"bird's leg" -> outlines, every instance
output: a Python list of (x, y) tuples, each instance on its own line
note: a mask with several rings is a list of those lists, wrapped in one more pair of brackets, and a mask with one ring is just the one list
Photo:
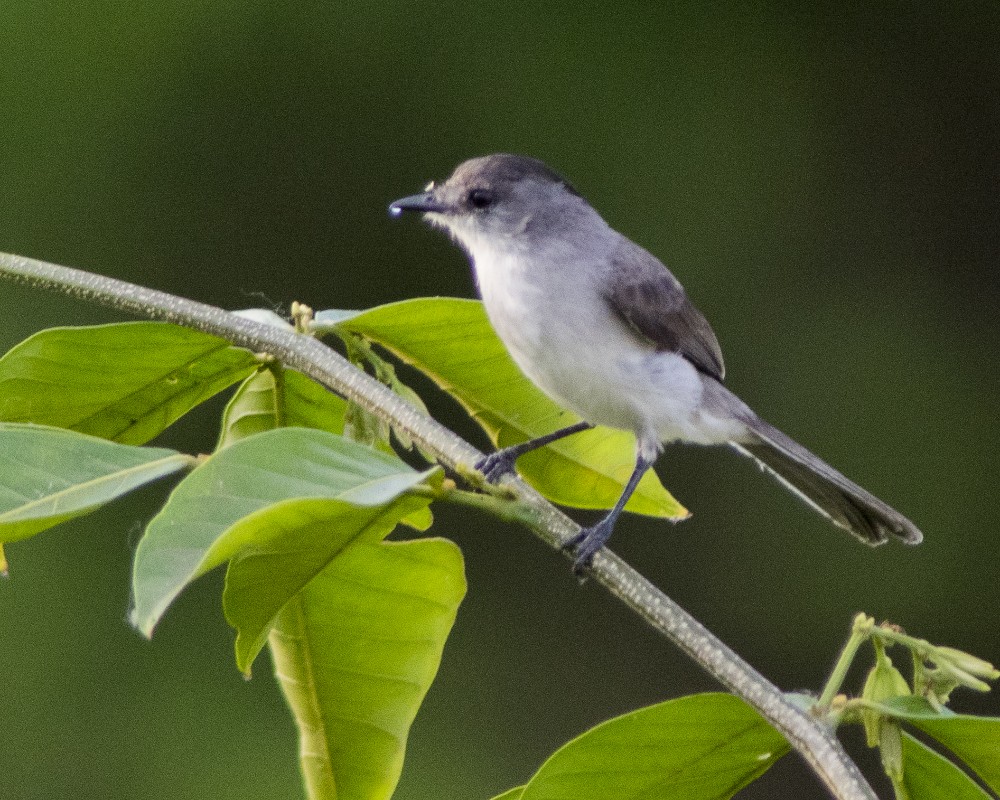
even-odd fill
[(637, 455), (635, 468), (616, 504), (604, 518), (592, 527), (582, 529), (579, 533), (564, 545), (564, 549), (575, 550), (574, 572), (579, 575), (589, 566), (595, 553), (603, 547), (611, 535), (618, 517), (639, 483), (642, 477), (654, 461), (646, 457), (640, 450)]
[(475, 468), (481, 472), (490, 483), (495, 483), (508, 473), (513, 473), (516, 460), (522, 455), (565, 437), (595, 427), (590, 423), (583, 421), (534, 439), (502, 449), (486, 456), (475, 463)]

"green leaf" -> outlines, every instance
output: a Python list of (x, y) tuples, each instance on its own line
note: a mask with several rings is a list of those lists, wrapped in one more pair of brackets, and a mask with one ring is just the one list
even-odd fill
[[(238, 440), (279, 427), (307, 427), (343, 435), (349, 406), (347, 402), (300, 372), (279, 368), (263, 369), (250, 377), (241, 385), (225, 409), (220, 437), (216, 450), (221, 449)], [(434, 520), (429, 508), (423, 506), (404, 519), (402, 523), (421, 531), (427, 530)], [(394, 456), (392, 448), (387, 446), (378, 448)]]
[(435, 469), (419, 474), (397, 458), (323, 431), (304, 428), (281, 428), (238, 441), (208, 458), (176, 487), (161, 512), (151, 521), (137, 549), (133, 573), (133, 622), (147, 637), (172, 600), (191, 581), (235, 555), (241, 547), (253, 545), (253, 537), (239, 527), (228, 536), (222, 536), (239, 521), (267, 507), (293, 499), (335, 499), (359, 505), (377, 505), (388, 502), (407, 489), (440, 473)]
[(88, 327), (53, 328), (38, 333), (11, 349), (0, 361), (0, 419), (15, 422), (31, 422), (69, 429), (126, 444), (141, 444), (153, 438), (186, 412), (254, 371), (259, 364), (254, 355), (219, 338), (168, 323), (136, 322)]
[(335, 331), (342, 322), (353, 318), (365, 312), (358, 310), (328, 309), (315, 312), (310, 328), (311, 333), (320, 335)]
[(887, 700), (879, 705), (885, 713), (907, 722), (937, 740), (963, 761), (994, 791), (1000, 792), (1000, 718), (956, 714), (949, 709), (937, 710), (925, 698), (909, 697)]
[(174, 450), (128, 446), (57, 428), (9, 423), (0, 423), (0, 526), (0, 542), (10, 542), (26, 538), (66, 520), (85, 514), (144, 484), (192, 466), (195, 459)]
[[(422, 298), (382, 306), (354, 315), (343, 315), (336, 324), (342, 329), (367, 336), (428, 375), (462, 404), (499, 447), (518, 443), (578, 422), (580, 418), (553, 403), (520, 372), (491, 327), (480, 302), (447, 298)], [(617, 500), (634, 467), (635, 443), (631, 433), (598, 427), (559, 441), (519, 459), (518, 466), (524, 478), (555, 503), (583, 508), (609, 508)], [(635, 513), (678, 519), (687, 516), (687, 512), (662, 486), (652, 470), (643, 479), (627, 508)], [(335, 320), (334, 312), (324, 312), (317, 318)]]
[[(230, 538), (244, 542), (229, 564), (223, 598), (226, 618), (238, 633), (235, 646), (237, 666), (248, 675), (252, 662), (266, 642), (274, 617), (285, 604), (347, 547), (358, 541), (379, 542), (393, 530), (401, 518), (428, 505), (431, 498), (384, 493), (377, 498), (369, 496), (370, 504), (362, 505), (333, 500), (293, 500), (269, 507), (240, 521), (217, 542), (217, 546), (234, 549), (226, 540)], [(424, 477), (414, 472), (414, 481)]]
[(935, 718), (956, 716), (955, 712), (945, 707), (935, 708), (925, 697), (918, 695), (888, 697), (878, 703), (879, 710), (886, 714), (897, 718), (911, 720), (917, 718), (928, 717)]
[(714, 693), (688, 696), (635, 711), (600, 724), (558, 750), (525, 786), (521, 800), (621, 800), (625, 798), (654, 798), (661, 800), (724, 800), (763, 774), (771, 765), (791, 749), (783, 737), (743, 701), (729, 694)]
[(298, 371), (277, 367), (273, 369), (262, 369), (244, 381), (225, 409), (218, 449), (255, 434), (281, 427), (304, 427), (324, 430), (339, 435), (343, 433), (347, 402)]
[(231, 311), (232, 314), (256, 322), (288, 331), (294, 331), (295, 327), (289, 320), (270, 309), (256, 308), (250, 308)]
[(357, 543), (345, 549), (280, 611), (270, 638), (276, 674), (300, 728), (303, 769), (310, 797), (336, 797), (340, 800), (388, 800), (399, 779), (409, 727), (439, 667), (442, 650), (466, 588), (461, 553), (453, 543), (436, 538), (409, 542)]
[(989, 795), (958, 767), (908, 734), (904, 734), (902, 739), (903, 759), (904, 769), (902, 783), (908, 793), (909, 800), (940, 800), (945, 797), (949, 800), (989, 800)]
[(963, 715), (932, 717), (915, 717), (907, 719), (910, 723), (935, 739), (950, 750), (965, 763), (994, 791), (1000, 792), (1000, 718), (975, 717)]
[(526, 786), (517, 786), (499, 795), (495, 796), (492, 800), (521, 800), (525, 787)]

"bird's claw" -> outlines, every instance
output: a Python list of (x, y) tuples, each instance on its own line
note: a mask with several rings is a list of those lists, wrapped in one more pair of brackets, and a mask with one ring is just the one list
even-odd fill
[(607, 525), (607, 520), (603, 520), (592, 527), (582, 529), (579, 533), (563, 544), (561, 549), (574, 554), (573, 572), (578, 577), (583, 577), (587, 569), (591, 566), (594, 556), (604, 545), (612, 533), (613, 525)]
[(516, 457), (504, 450), (500, 450), (486, 456), (475, 463), (475, 469), (482, 473), (488, 483), (498, 483), (505, 475), (515, 473), (515, 466)]

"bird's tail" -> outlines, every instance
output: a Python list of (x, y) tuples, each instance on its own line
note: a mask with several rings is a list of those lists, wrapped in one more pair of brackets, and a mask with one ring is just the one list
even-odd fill
[(922, 540), (922, 533), (912, 522), (881, 500), (851, 481), (776, 428), (755, 416), (746, 422), (751, 432), (748, 438), (732, 444), (736, 449), (754, 459), (760, 466), (829, 520), (871, 546), (883, 544), (891, 535), (908, 544), (919, 544)]

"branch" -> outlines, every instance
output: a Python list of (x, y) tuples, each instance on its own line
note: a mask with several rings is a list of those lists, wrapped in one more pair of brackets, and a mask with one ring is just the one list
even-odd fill
[[(224, 310), (137, 285), (28, 258), (0, 253), (0, 276), (150, 318), (175, 323), (218, 336), (256, 352), (266, 352), (402, 430), (444, 464), (463, 474), (475, 471), (473, 465), (483, 454), (445, 427), (420, 412), (318, 340), (237, 316)], [(595, 556), (590, 575), (682, 650), (732, 692), (745, 700), (773, 725), (806, 760), (835, 797), (844, 800), (877, 800), (876, 795), (826, 723), (790, 701), (786, 696), (681, 607), (621, 559), (605, 548)], [(516, 490), (517, 500), (528, 511), (525, 522), (546, 544), (558, 549), (581, 529), (519, 478), (508, 478), (505, 486)]]

